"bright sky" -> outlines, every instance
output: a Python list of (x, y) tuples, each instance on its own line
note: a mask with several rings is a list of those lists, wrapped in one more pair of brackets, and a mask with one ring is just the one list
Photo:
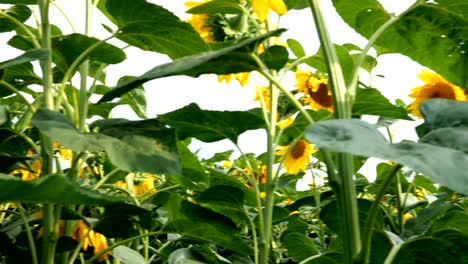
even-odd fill
[[(228, 85), (218, 83), (215, 75), (206, 75), (196, 79), (182, 76), (163, 78), (145, 84), (148, 102), (148, 117), (154, 117), (159, 114), (175, 110), (193, 102), (199, 104), (201, 108), (216, 110), (244, 110), (259, 106), (253, 100), (255, 92), (253, 87), (241, 88), (236, 82)], [(373, 87), (377, 88), (392, 101), (399, 98), (408, 103), (412, 101), (406, 96), (412, 88), (421, 84), (417, 76), (420, 72), (422, 67), (413, 61), (401, 55), (390, 54), (381, 56), (373, 73)], [(140, 50), (136, 48), (129, 48), (125, 50), (128, 59), (121, 64), (109, 66), (107, 72), (107, 84), (113, 86), (120, 77), (126, 75), (140, 75), (155, 66), (169, 61), (167, 56)], [(289, 30), (280, 37), (284, 39), (293, 38), (299, 41), (305, 48), (308, 55), (314, 55), (320, 45), (314, 29), (311, 13), (308, 9), (299, 11), (291, 11), (280, 20), (280, 26)], [(366, 40), (345, 24), (335, 11), (330, 1), (322, 1), (325, 6), (326, 17), (332, 39), (336, 44), (352, 43), (362, 47), (366, 44)], [(61, 0), (57, 2), (69, 16), (74, 25), (77, 32), (83, 32), (84, 8), (84, 1), (68, 0)], [(256, 131), (250, 131), (241, 136), (240, 144), (244, 152), (263, 153), (266, 149), (266, 144), (264, 132)], [(233, 148), (224, 141), (215, 143), (207, 144), (197, 143), (192, 146), (193, 150), (202, 148), (198, 154), (202, 157), (210, 157), (213, 153)], [(155, 0), (148, 1), (161, 5), (173, 12), (182, 19), (188, 18), (183, 0)], [(0, 36), (0, 61), (12, 58), (20, 54), (20, 51), (11, 48), (4, 43), (14, 34), (3, 32)], [(414, 122), (401, 122), (391, 131), (395, 132), (395, 141), (415, 137), (411, 128)], [(401, 0), (379, 0), (391, 13), (400, 13), (414, 1)], [(110, 34), (101, 27), (101, 22), (113, 25), (96, 11), (94, 18), (94, 26), (90, 35), (102, 39)], [(73, 32), (70, 26), (56, 8), (51, 7), (51, 19), (53, 24), (59, 25), (64, 33), (68, 34)], [(114, 117), (136, 118), (127, 107), (119, 107), (114, 113)], [(118, 40), (111, 42), (121, 48), (126, 45)], [(285, 85), (291, 86), (295, 83), (291, 81)], [(34, 20), (30, 19), (29, 23), (33, 24)], [(384, 78), (375, 76), (383, 74)], [(7, 6), (0, 4), (0, 8)]]

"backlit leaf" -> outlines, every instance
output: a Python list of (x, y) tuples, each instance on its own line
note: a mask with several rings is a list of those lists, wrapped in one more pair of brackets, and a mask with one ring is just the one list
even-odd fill
[[(6, 13), (6, 14), (15, 18), (20, 22), (25, 22), (31, 15), (32, 14), (30, 9), (26, 6), (22, 5), (20, 5), (22, 1), (11, 1), (13, 2), (9, 4), (17, 4), (19, 5), (12, 6), (5, 10), (2, 11)], [(0, 33), (3, 32), (7, 32), (15, 29), (19, 26), (18, 25), (14, 23), (9, 19), (1, 15), (0, 16)], [(4, 1), (0, 1), (1, 4)]]

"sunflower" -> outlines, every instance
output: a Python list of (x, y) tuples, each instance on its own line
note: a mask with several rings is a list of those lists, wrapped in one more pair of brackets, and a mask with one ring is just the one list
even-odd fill
[(265, 86), (258, 86), (256, 90), (254, 101), (262, 102), (263, 101), (265, 109), (269, 112), (270, 110), (270, 88), (269, 88)]
[[(138, 196), (143, 195), (148, 193), (152, 193), (156, 192), (155, 185), (154, 187), (155, 176), (153, 175), (148, 175), (144, 180), (139, 183), (134, 185), (133, 188), (133, 192), (134, 196)], [(128, 190), (128, 186), (126, 182), (122, 181), (118, 181), (113, 184), (120, 187), (121, 187)]]
[(229, 84), (233, 79), (237, 80), (242, 87), (245, 87), (249, 81), (250, 76), (250, 72), (241, 72), (241, 73), (222, 75), (218, 75), (218, 81), (219, 83), (226, 82), (226, 84)]
[[(86, 251), (88, 248), (88, 246), (92, 246), (94, 250), (93, 251), (94, 255), (95, 255), (104, 250), (108, 248), (107, 240), (105, 236), (92, 230), (90, 232), (88, 225), (83, 219), (78, 220), (72, 233), (72, 238), (77, 241), (81, 241), (83, 239), (82, 249)], [(108, 252), (99, 257), (100, 260), (107, 260), (108, 258), (109, 252)], [(86, 233), (88, 235), (86, 238)]]
[(419, 107), (422, 102), (428, 99), (433, 98), (443, 98), (455, 100), (460, 101), (465, 101), (468, 99), (464, 92), (464, 89), (450, 83), (441, 76), (435, 73), (426, 70), (422, 70), (422, 73), (417, 76), (426, 84), (412, 89), (412, 92), (409, 96), (415, 99), (409, 106), (408, 108), (414, 116), (422, 117)]
[[(212, 32), (213, 28), (212, 27), (208, 21), (210, 17), (209, 15), (201, 14), (195, 14), (190, 16), (187, 22), (192, 25), (192, 26), (206, 42), (213, 42), (216, 40)], [(205, 0), (204, 1), (198, 2), (191, 1), (185, 2), (185, 6), (190, 9), (191, 8), (195, 7), (209, 1)]]
[(299, 92), (303, 92), (305, 99), (305, 103), (310, 105), (311, 109), (316, 111), (321, 109), (325, 109), (329, 111), (333, 111), (333, 102), (331, 93), (328, 87), (328, 79), (314, 76), (311, 72), (305, 72), (298, 68), (296, 70), (296, 87)]
[(293, 146), (289, 145), (287, 146), (280, 146), (280, 150), (276, 152), (276, 155), (283, 155), (281, 156), (288, 155), (284, 158), (284, 162), (283, 166), (289, 174), (296, 174), (300, 172), (306, 170), (306, 165), (309, 163), (311, 155), (316, 152), (315, 148), (305, 140), (300, 140)]
[(284, 0), (251, 0), (251, 5), (254, 12), (257, 16), (258, 20), (263, 23), (267, 17), (271, 9), (279, 15), (283, 15), (287, 13), (287, 7), (283, 1)]

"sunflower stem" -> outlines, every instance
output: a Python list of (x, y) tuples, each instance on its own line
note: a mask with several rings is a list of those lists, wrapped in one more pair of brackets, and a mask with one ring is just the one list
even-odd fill
[[(336, 185), (334, 189), (338, 200), (338, 204), (341, 220), (347, 224), (343, 226), (343, 239), (345, 256), (344, 257), (344, 263), (353, 263), (356, 256), (358, 256), (361, 250), (361, 242), (357, 203), (353, 177), (354, 172), (353, 163), (353, 156), (345, 153), (337, 153), (338, 173), (336, 179)], [(351, 118), (352, 101), (347, 89), (340, 63), (333, 44), (330, 38), (322, 10), (320, 0), (309, 0), (310, 9), (311, 9), (323, 51), (324, 56), (328, 70), (334, 106), (334, 111), (336, 119), (346, 119)]]

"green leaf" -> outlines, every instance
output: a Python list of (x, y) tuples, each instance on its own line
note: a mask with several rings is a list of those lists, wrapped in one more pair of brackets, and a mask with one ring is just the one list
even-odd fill
[(216, 212), (221, 214), (229, 218), (238, 225), (248, 224), (248, 220), (244, 211), (243, 206), (244, 194), (242, 190), (238, 188), (231, 186), (226, 186), (218, 185), (210, 188), (206, 190), (194, 199), (202, 206)]
[(460, 211), (451, 211), (447, 213), (447, 214), (433, 222), (430, 228), (427, 233), (428, 234), (432, 234), (440, 231), (446, 229), (450, 229), (458, 231), (468, 236), (468, 214), (464, 212)]
[(64, 176), (60, 175), (54, 175), (38, 178), (37, 180), (27, 181), (23, 181), (13, 176), (0, 173), (0, 202), (12, 202), (39, 203), (70, 204), (77, 204), (90, 205), (99, 204), (103, 205), (127, 201), (128, 199), (105, 195), (77, 185)]
[(171, 194), (164, 206), (169, 211), (169, 219), (167, 224), (163, 227), (163, 231), (177, 233), (209, 242), (217, 244), (226, 248), (244, 255), (253, 253), (252, 249), (246, 241), (241, 238), (239, 231), (235, 226), (232, 221), (222, 215), (209, 210), (196, 204), (191, 203), (174, 194)]
[[(440, 1), (429, 1), (414, 8), (396, 22), (380, 36), (376, 43), (377, 49), (383, 52), (388, 52), (400, 53), (409, 57), (419, 63), (432, 69), (443, 76), (451, 82), (461, 87), (468, 87), (468, 67), (463, 66), (468, 62), (468, 36), (465, 31), (468, 26), (468, 20), (466, 15), (461, 15), (466, 9), (466, 1), (460, 0), (453, 1), (444, 0)], [(381, 26), (392, 17), (390, 15), (377, 0), (361, 0), (357, 1), (333, 0), (336, 10), (346, 22), (364, 37), (369, 38)]]
[(468, 235), (462, 233), (455, 230), (449, 229), (443, 229), (431, 235), (433, 236), (431, 237), (443, 239), (452, 243), (453, 247), (450, 248), (450, 253), (457, 258), (459, 262), (457, 263), (464, 263), (464, 264), (468, 263), (468, 257), (466, 253), (467, 251), (468, 253)]
[[(327, 226), (329, 228), (338, 234), (342, 234), (343, 223), (338, 210), (338, 202), (335, 200), (325, 205), (320, 213), (320, 217)], [(358, 199), (358, 206), (359, 222), (361, 227), (360, 231), (363, 233), (366, 226), (367, 217), (370, 209), (372, 205), (371, 201), (364, 199)], [(374, 229), (379, 230), (383, 228), (383, 224), (384, 222), (382, 213), (379, 211), (376, 217)]]
[[(21, 91), (22, 90), (29, 85), (34, 84), (41, 84), (42, 80), (34, 73), (32, 64), (28, 62), (20, 64), (18, 64), (7, 68), (3, 70), (3, 73), (0, 78), (4, 81), (15, 87), (17, 89)], [(12, 94), (12, 91), (6, 88), (0, 83), (0, 97), (5, 97)]]
[(208, 46), (191, 25), (183, 21), (167, 10), (160, 6), (148, 2), (144, 0), (136, 0), (132, 1), (122, 0), (106, 0), (99, 3), (98, 7), (111, 21), (119, 27), (119, 32), (117, 38), (131, 45), (135, 46), (144, 50), (153, 51), (166, 54), (173, 59), (202, 52), (209, 50)]
[(210, 183), (211, 187), (216, 186), (231, 186), (243, 191), (244, 203), (247, 205), (252, 206), (256, 204), (256, 197), (255, 193), (252, 189), (252, 188), (247, 187), (242, 181), (237, 178), (236, 178), (231, 175), (225, 174), (221, 172), (214, 169), (207, 169), (210, 173)]
[(0, 0), (0, 3), (3, 4), (17, 4), (32, 5), (37, 4), (37, 1), (35, 0)]
[(123, 264), (140, 264), (145, 263), (145, 260), (143, 256), (136, 251), (132, 249), (125, 246), (116, 246), (112, 251), (112, 256)]
[(468, 194), (468, 187), (465, 183), (468, 179), (468, 177), (465, 172), (468, 171), (468, 156), (460, 151), (428, 144), (410, 142), (406, 141), (396, 144), (389, 144), (381, 133), (373, 126), (363, 121), (354, 119), (352, 120), (334, 120), (322, 121), (310, 126), (306, 130), (306, 139), (322, 148), (334, 151), (351, 153), (355, 155), (370, 157), (376, 157), (381, 159), (394, 161), (408, 166), (424, 174), (433, 180), (454, 190), (460, 193)]
[(49, 51), (46, 49), (32, 49), (34, 50), (29, 50), (27, 51), (23, 54), (14, 58), (0, 63), (0, 70), (3, 69), (20, 64), (27, 62), (44, 59), (48, 57)]
[(436, 193), (437, 191), (437, 187), (435, 187), (433, 182), (428, 178), (426, 176), (420, 175), (416, 175), (414, 178), (413, 182), (414, 186), (423, 188), (432, 193)]
[(426, 237), (416, 238), (418, 239), (411, 240), (403, 244), (396, 255), (391, 263), (405, 264), (428, 263), (459, 263), (455, 256), (450, 253), (450, 250), (453, 246), (453, 244), (446, 240)]
[(441, 129), (434, 130), (423, 136), (420, 140), (421, 143), (431, 144), (453, 149), (458, 150), (468, 155), (468, 141), (466, 140), (468, 137), (468, 128), (439, 128)]
[(176, 130), (180, 141), (188, 137), (193, 137), (205, 142), (214, 142), (224, 139), (228, 139), (236, 143), (239, 135), (249, 130), (264, 128), (265, 126), (263, 119), (257, 113), (255, 109), (248, 111), (221, 111), (201, 110), (197, 104), (193, 103), (180, 109), (158, 116), (162, 121)]
[(305, 50), (304, 49), (301, 44), (297, 40), (293, 39), (288, 39), (287, 41), (288, 47), (293, 53), (297, 58), (301, 58), (306, 56)]
[(288, 256), (294, 260), (294, 261), (299, 262), (309, 257), (316, 255), (320, 253), (317, 249), (315, 244), (309, 237), (297, 232), (289, 233), (282, 239), (284, 244), (288, 251)]
[(234, 152), (234, 150), (228, 150), (228, 151), (216, 153), (210, 158), (208, 159), (204, 159), (203, 162), (209, 163), (220, 162), (228, 160), (230, 160), (230, 158)]
[[(56, 37), (52, 38), (53, 52), (53, 62), (65, 72), (77, 58), (86, 50), (93, 45), (99, 42), (101, 40), (88, 36), (76, 33), (68, 35)], [(107, 43), (101, 43), (98, 47), (91, 52), (87, 57), (92, 61), (97, 61), (108, 64), (116, 64), (122, 62), (126, 57), (125, 53), (119, 48)]]
[(306, 0), (283, 0), (283, 1), (286, 5), (288, 10), (296, 9), (299, 10), (310, 7), (309, 6), (309, 2)]
[[(137, 87), (128, 93), (122, 96), (122, 99), (118, 102), (121, 104), (128, 104), (133, 110), (140, 118), (145, 119), (147, 118), (147, 100), (145, 90), (143, 86), (142, 85)], [(122, 83), (129, 80), (133, 79), (135, 77), (129, 76), (125, 76), (121, 78), (120, 78), (118, 82), (118, 84)]]
[(389, 100), (378, 91), (377, 89), (371, 88), (364, 89), (358, 88), (357, 91), (355, 102), (353, 105), (352, 112), (355, 115), (374, 115), (384, 117), (397, 119), (412, 120), (408, 115), (406, 109), (395, 105), (391, 104)]
[(224, 74), (244, 72), (257, 69), (257, 64), (250, 57), (249, 53), (244, 50), (252, 44), (258, 43), (269, 37), (278, 35), (284, 32), (284, 29), (278, 29), (262, 35), (246, 39), (237, 43), (219, 50), (213, 51), (209, 51), (194, 55), (184, 57), (168, 63), (157, 66), (140, 76), (130, 81), (124, 83), (116, 87), (110, 92), (105, 95), (99, 102), (104, 102), (109, 101), (123, 94), (148, 81), (159, 78), (178, 75), (186, 75), (196, 77), (202, 74), (212, 73), (219, 74)]
[(172, 252), (169, 256), (168, 260), (168, 264), (207, 264), (207, 263), (200, 261), (196, 258), (192, 252), (192, 250), (188, 248), (181, 248)]
[[(7, 13), (6, 14), (15, 18), (19, 21), (23, 23), (32, 15), (31, 11), (27, 6), (21, 5), (16, 5), (4, 10), (1, 11), (5, 13)], [(18, 25), (14, 23), (9, 19), (1, 15), (0, 16), (0, 33), (3, 32), (8, 32), (13, 30), (17, 28), (19, 26)], [(13, 1), (15, 2), (10, 4), (20, 4), (22, 3), (18, 3), (18, 1)]]
[[(354, 59), (349, 53), (348, 49), (342, 46), (334, 44), (335, 47), (344, 75), (346, 81), (349, 81), (354, 65)], [(325, 60), (323, 56), (323, 51), (321, 46), (316, 54), (312, 56), (307, 58), (305, 61), (308, 65), (314, 68), (321, 73), (327, 73), (328, 71)]]
[(454, 127), (463, 127), (468, 128), (468, 102), (459, 101), (437, 98), (429, 99), (421, 103), (420, 108), (421, 112), (424, 117), (424, 122), (427, 132), (437, 129), (441, 128)]
[(100, 104), (89, 104), (88, 109), (88, 118), (92, 117), (93, 116), (99, 116), (103, 118), (108, 118), (113, 108), (121, 104), (117, 103), (102, 103)]
[(208, 14), (212, 15), (219, 14), (243, 14), (244, 9), (239, 2), (239, 0), (213, 0), (196, 6), (188, 10), (187, 13), (192, 14)]
[(287, 63), (289, 54), (285, 47), (279, 45), (275, 45), (270, 47), (262, 54), (262, 58), (265, 64), (269, 69), (278, 70), (279, 70)]
[(373, 234), (371, 242), (371, 251), (370, 262), (368, 263), (381, 263), (384, 257), (388, 255), (392, 248), (394, 243), (392, 241), (384, 231), (380, 230), (376, 230)]
[(105, 150), (111, 162), (119, 168), (125, 171), (139, 171), (153, 173), (180, 174), (181, 169), (180, 164), (174, 144), (175, 139), (173, 130), (166, 128), (155, 119), (151, 119), (143, 121), (130, 121), (124, 120), (117, 124), (109, 125), (102, 130), (102, 133), (80, 133), (66, 117), (59, 113), (43, 109), (38, 109), (31, 122), (43, 133), (67, 148), (76, 151), (101, 151)]
[(174, 180), (179, 183), (186, 188), (191, 189), (197, 191), (202, 191), (206, 190), (209, 186), (210, 182), (209, 175), (205, 171), (203, 167), (198, 159), (197, 155), (191, 152), (189, 148), (182, 142), (178, 141), (177, 146), (182, 165), (182, 175), (175, 177)]

